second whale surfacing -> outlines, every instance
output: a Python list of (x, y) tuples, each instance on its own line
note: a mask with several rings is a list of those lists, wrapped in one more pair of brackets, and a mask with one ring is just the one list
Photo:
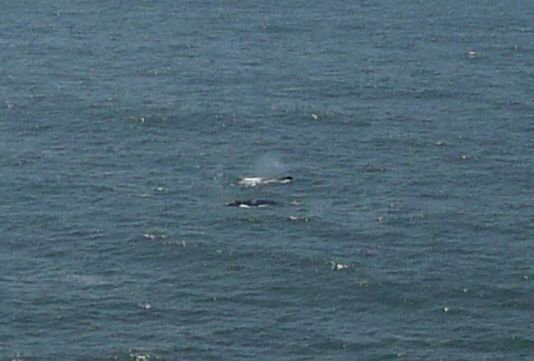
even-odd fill
[(287, 184), (293, 181), (293, 177), (289, 176), (286, 176), (278, 178), (254, 177), (243, 177), (238, 180), (238, 185), (245, 187), (256, 187), (261, 185), (276, 184)]
[(247, 208), (256, 207), (261, 208), (269, 206), (275, 205), (278, 203), (277, 202), (269, 200), (253, 199), (255, 200), (236, 200), (229, 203), (225, 206), (237, 207), (242, 208)]

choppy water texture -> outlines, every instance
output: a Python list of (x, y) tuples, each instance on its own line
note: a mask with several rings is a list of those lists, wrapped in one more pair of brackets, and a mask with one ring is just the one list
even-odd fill
[[(534, 355), (534, 206), (533, 202), (534, 70), (534, 6), (528, 1), (343, 1), (280, 2), (276, 1), (76, 1), (32, 2), (24, 0), (0, 3), (0, 149), (1, 153), (0, 360), (59, 360), (531, 360)], [(238, 176), (295, 176), (294, 184), (245, 189), (236, 186)], [(223, 206), (235, 199), (265, 199), (279, 202), (274, 207), (244, 209)]]

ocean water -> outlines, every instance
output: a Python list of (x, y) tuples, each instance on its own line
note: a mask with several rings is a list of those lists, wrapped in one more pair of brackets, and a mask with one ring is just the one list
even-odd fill
[[(140, 1), (60, 1), (50, 2), (0, 1), (0, 360), (532, 360), (534, 356), (534, 143), (534, 5), (525, 1), (412, 1), (407, 4), (390, 1)], [(245, 189), (236, 184), (240, 176), (275, 177), (293, 175), (294, 183)], [(272, 207), (246, 209), (225, 206), (229, 201), (264, 198), (278, 203)]]

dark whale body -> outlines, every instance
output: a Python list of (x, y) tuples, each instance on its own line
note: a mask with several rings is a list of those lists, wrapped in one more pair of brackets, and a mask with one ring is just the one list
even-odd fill
[(255, 200), (236, 200), (227, 204), (226, 206), (237, 207), (245, 208), (256, 207), (265, 207), (278, 204), (277, 203), (277, 202), (269, 200), (253, 199)]

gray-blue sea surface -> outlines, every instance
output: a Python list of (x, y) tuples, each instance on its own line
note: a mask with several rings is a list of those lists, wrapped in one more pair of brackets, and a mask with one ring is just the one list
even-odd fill
[[(0, 360), (534, 360), (534, 99), (534, 4), (526, 1), (322, 1), (52, 1), (0, 1)], [(242, 188), (236, 182), (242, 176), (279, 177), (293, 175), (294, 183)], [(226, 207), (230, 201), (268, 199), (277, 204), (259, 208)]]

